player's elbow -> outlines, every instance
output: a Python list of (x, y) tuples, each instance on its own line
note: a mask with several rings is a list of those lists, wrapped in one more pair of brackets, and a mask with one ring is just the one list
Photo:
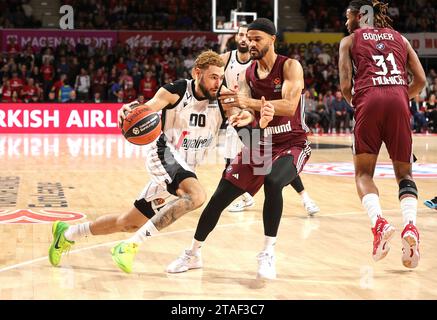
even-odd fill
[(343, 95), (344, 96), (350, 95), (352, 90), (352, 87), (350, 83), (342, 82), (344, 83), (340, 83), (340, 88)]
[(294, 107), (292, 108), (287, 108), (285, 111), (284, 109), (283, 116), (291, 117), (294, 116), (295, 112), (296, 112), (296, 108)]
[[(282, 110), (281, 109), (281, 114), (277, 114), (280, 115), (290, 117), (294, 116), (298, 107), (298, 106), (302, 104), (302, 97), (298, 97), (300, 98), (293, 101), (289, 101), (287, 104), (287, 107)], [(275, 113), (277, 113), (276, 111)]]

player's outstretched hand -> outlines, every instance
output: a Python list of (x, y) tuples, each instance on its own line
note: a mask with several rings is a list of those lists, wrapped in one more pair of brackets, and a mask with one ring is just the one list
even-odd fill
[(237, 114), (233, 114), (235, 115), (230, 116), (229, 121), (230, 124), (235, 127), (243, 127), (248, 125), (253, 122), (253, 114), (246, 110), (242, 110)]
[(261, 117), (259, 122), (260, 126), (260, 128), (266, 128), (268, 124), (271, 120), (272, 121), (275, 111), (274, 106), (270, 102), (266, 101), (264, 96), (263, 95), (261, 99), (262, 103), (262, 106), (260, 112)]

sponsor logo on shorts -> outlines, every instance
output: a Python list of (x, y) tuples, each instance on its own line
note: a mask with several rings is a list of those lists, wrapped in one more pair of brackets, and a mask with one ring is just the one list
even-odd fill
[(153, 200), (155, 205), (161, 205), (165, 203), (165, 200), (162, 198), (158, 198), (154, 200)]
[[(303, 172), (308, 174), (312, 174), (333, 176), (354, 177), (354, 167), (353, 163), (349, 162), (333, 162), (331, 163), (310, 163), (305, 165)], [(424, 178), (437, 179), (437, 164), (416, 164), (411, 165), (413, 166), (413, 178)], [(375, 170), (375, 178), (395, 178), (393, 168), (391, 163), (378, 163)]]
[(74, 221), (82, 219), (86, 217), (84, 213), (68, 211), (48, 210), (41, 210), (37, 212), (33, 210), (29, 209), (7, 210), (0, 210), (0, 224), (30, 224), (51, 223), (58, 220), (61, 221)]
[(226, 168), (226, 172), (229, 173), (231, 172), (233, 168), (232, 169), (232, 165), (230, 165)]

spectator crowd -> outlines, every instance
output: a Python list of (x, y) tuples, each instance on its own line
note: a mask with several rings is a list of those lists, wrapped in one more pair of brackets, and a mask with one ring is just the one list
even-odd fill
[[(218, 44), (208, 43), (202, 48), (186, 47), (183, 43), (176, 41), (169, 47), (157, 44), (151, 47), (140, 46), (132, 48), (127, 44), (117, 43), (112, 49), (103, 43), (100, 47), (85, 44), (82, 40), (74, 46), (63, 40), (57, 47), (43, 47), (37, 50), (29, 44), (22, 48), (12, 37), (0, 57), (0, 100), (7, 103), (16, 102), (129, 102), (139, 97), (146, 101), (152, 97), (160, 86), (178, 79), (190, 77), (190, 71), (198, 52), (207, 49), (218, 51)], [(350, 132), (353, 118), (353, 108), (345, 102), (339, 89), (338, 58), (338, 44), (309, 43), (293, 44), (277, 42), (277, 52), (298, 60), (303, 66), (306, 91), (305, 96), (306, 122), (314, 132)], [(132, 2), (121, 0), (113, 1), (93, 0), (62, 1), (81, 6), (85, 14), (82, 20), (84, 27), (106, 28), (126, 20), (135, 28), (155, 29), (155, 14), (163, 14), (160, 10), (149, 11), (150, 5), (155, 9), (162, 5), (169, 10), (175, 1), (170, 0), (154, 3), (150, 1)], [(434, 68), (429, 68), (427, 75), (427, 85), (420, 95), (411, 102), (412, 127), (416, 132), (437, 131), (437, 109), (436, 105), (437, 83), (437, 75)], [(303, 12), (310, 12), (317, 5), (315, 20), (325, 4), (329, 25), (336, 25), (336, 20), (328, 17), (342, 18), (326, 5), (329, 1), (316, 0), (303, 2)], [(103, 10), (110, 18), (102, 24), (89, 20), (91, 16), (95, 19), (97, 15), (86, 15), (95, 10)], [(168, 17), (160, 21), (167, 27), (184, 29), (177, 20)], [(16, 12), (17, 8), (27, 2), (15, 0), (8, 10)], [(410, 1), (396, 1), (404, 13), (403, 6), (408, 6)], [(198, 0), (181, 0), (182, 4), (191, 5)], [(232, 40), (228, 42), (227, 50), (235, 49), (235, 44)], [(145, 20), (143, 14), (153, 15)], [(232, 1), (224, 1), (227, 5), (232, 6)], [(261, 1), (259, 5), (267, 5), (267, 1)], [(422, 1), (425, 7), (430, 1)], [(206, 5), (209, 1), (198, 1)], [(201, 17), (201, 21), (210, 21)], [(165, 24), (170, 21), (172, 26)], [(4, 1), (0, 0), (0, 7)]]
[[(392, 0), (384, 2), (389, 3), (388, 14), (393, 21), (393, 25), (395, 29), (401, 32), (436, 32), (437, 24), (437, 0)], [(334, 1), (328, 0), (301, 0), (301, 13), (306, 19), (306, 32), (346, 32), (345, 25), (345, 9), (351, 0), (338, 0)]]

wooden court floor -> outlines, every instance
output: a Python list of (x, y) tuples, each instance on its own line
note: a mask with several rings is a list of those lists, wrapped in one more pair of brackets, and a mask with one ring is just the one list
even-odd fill
[[(217, 228), (211, 233), (203, 248), (204, 269), (176, 275), (165, 274), (165, 266), (190, 245), (201, 209), (191, 212), (140, 247), (133, 274), (123, 274), (112, 262), (109, 251), (114, 244), (129, 235), (123, 234), (93, 237), (78, 241), (69, 254), (63, 258), (61, 267), (55, 268), (48, 263), (47, 253), (51, 237), (51, 219), (61, 216), (84, 217), (72, 223), (94, 219), (104, 214), (121, 213), (129, 209), (148, 178), (144, 168), (144, 155), (141, 148), (132, 147), (119, 136), (31, 135), (0, 135), (0, 243), (0, 299), (256, 299), (437, 299), (437, 211), (426, 208), (422, 202), (437, 195), (437, 179), (435, 175), (437, 160), (437, 136), (414, 136), (414, 151), (420, 164), (434, 165), (434, 178), (417, 178), (419, 193), (418, 227), (421, 232), (421, 260), (418, 268), (413, 270), (405, 269), (401, 263), (401, 242), (402, 220), (397, 197), (397, 186), (394, 179), (384, 177), (376, 179), (385, 216), (397, 228), (390, 254), (383, 260), (375, 264), (371, 258), (372, 238), (369, 222), (356, 194), (353, 177), (340, 170), (342, 176), (303, 173), (302, 178), (307, 190), (322, 210), (314, 217), (307, 216), (297, 195), (291, 187), (284, 189), (284, 210), (276, 247), (277, 280), (264, 283), (255, 281), (257, 267), (256, 256), (263, 244), (262, 203), (264, 199), (262, 189), (256, 196), (256, 206), (243, 213), (223, 212)], [(333, 162), (351, 166), (350, 135), (337, 136), (310, 136), (314, 147), (308, 166)], [(218, 183), (223, 165), (210, 161), (198, 169), (199, 178), (210, 196)], [(385, 150), (378, 159), (383, 163), (390, 161)], [(323, 166), (332, 172), (337, 170), (328, 164)]]

